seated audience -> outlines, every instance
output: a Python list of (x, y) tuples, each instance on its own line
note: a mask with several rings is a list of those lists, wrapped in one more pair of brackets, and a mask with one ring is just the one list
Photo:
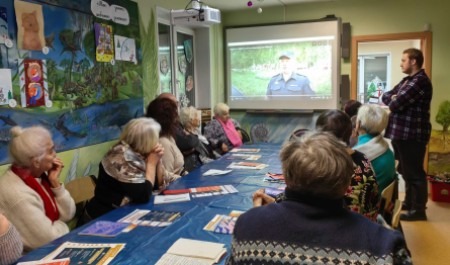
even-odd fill
[(371, 163), (373, 167), (379, 188), (379, 191), (383, 191), (388, 185), (394, 181), (396, 177), (395, 160), (393, 151), (390, 149), (388, 144), (381, 134), (388, 124), (388, 113), (378, 105), (368, 104), (364, 104), (358, 111), (356, 122), (356, 129), (358, 132), (358, 143), (353, 149), (364, 153)]
[[(351, 179), (351, 183), (345, 194), (345, 199), (347, 207), (353, 211), (361, 214), (374, 221), (376, 221), (379, 205), (379, 194), (378, 187), (372, 167), (370, 162), (364, 154), (347, 147), (347, 151), (353, 160), (354, 164), (354, 173)], [(316, 122), (316, 130), (321, 131), (330, 132), (346, 145), (348, 145), (350, 136), (352, 132), (352, 125), (349, 116), (339, 110), (330, 110), (322, 113), (318, 118)]]
[(177, 146), (175, 141), (176, 131), (179, 124), (179, 120), (177, 108), (177, 104), (172, 100), (168, 98), (155, 98), (148, 106), (146, 116), (154, 119), (161, 125), (160, 138), (159, 140), (164, 149), (164, 153), (162, 157), (162, 162), (166, 171), (166, 176), (171, 183), (173, 181), (188, 173), (184, 168), (184, 157), (180, 150)]
[(152, 195), (152, 191), (165, 186), (164, 179), (164, 169), (159, 160), (165, 151), (158, 142), (159, 138), (160, 126), (157, 122), (149, 118), (137, 118), (128, 122), (123, 130), (118, 143), (109, 150), (102, 160), (99, 166), (99, 172), (94, 197), (88, 202), (83, 219), (84, 223), (100, 216), (116, 208), (132, 203), (145, 203), (149, 201)]
[(286, 199), (280, 203), (273, 203), (264, 207), (257, 207), (249, 210), (238, 218), (235, 226), (231, 249), (231, 255), (227, 261), (228, 265), (264, 264), (412, 264), (410, 256), (404, 239), (400, 232), (385, 228), (367, 219), (344, 208), (342, 204), (342, 199), (350, 184), (353, 167), (353, 163), (344, 144), (328, 133), (321, 132), (305, 135), (297, 141), (290, 141), (282, 150), (280, 156), (283, 171), (286, 181)]
[(229, 107), (224, 103), (218, 103), (214, 108), (214, 118), (205, 126), (204, 130), (204, 134), (210, 143), (213, 148), (220, 154), (226, 153), (235, 147), (238, 147), (242, 145), (242, 136), (238, 129), (240, 127), (239, 123), (230, 117), (229, 111)]
[(23, 244), (21, 240), (20, 236), (18, 232), (15, 228), (7, 219), (4, 215), (0, 213), (0, 265), (6, 265), (13, 264), (16, 260), (20, 258), (23, 250)]
[(4, 214), (16, 228), (21, 236), (24, 246), (24, 250), (28, 251), (39, 247), (69, 232), (66, 222), (72, 219), (75, 213), (75, 203), (69, 193), (60, 182), (59, 178), (63, 167), (63, 162), (56, 156), (55, 147), (49, 131), (43, 127), (37, 126), (26, 128), (16, 126), (11, 129), (11, 139), (9, 145), (9, 151), (12, 165), (0, 178), (0, 208)]
[[(204, 136), (200, 134), (199, 125), (200, 127), (200, 121), (199, 114), (196, 108), (191, 106), (180, 109), (180, 120), (182, 132), (183, 136), (180, 137), (178, 132), (176, 136), (176, 141), (177, 145), (180, 149), (184, 155), (185, 167), (186, 171), (191, 171), (205, 163), (213, 161), (214, 157), (208, 141)], [(191, 150), (187, 151), (181, 150), (179, 142), (184, 142), (187, 135), (194, 137), (197, 140), (195, 145)]]

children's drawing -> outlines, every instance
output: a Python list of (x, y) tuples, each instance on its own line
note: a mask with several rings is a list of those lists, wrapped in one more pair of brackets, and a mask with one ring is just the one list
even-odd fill
[(37, 50), (41, 51), (45, 44), (44, 31), (44, 22), (42, 9), (41, 5), (34, 4), (26, 2), (15, 0), (14, 4), (15, 6), (16, 17), (18, 32), (18, 45), (19, 49), (30, 50)]

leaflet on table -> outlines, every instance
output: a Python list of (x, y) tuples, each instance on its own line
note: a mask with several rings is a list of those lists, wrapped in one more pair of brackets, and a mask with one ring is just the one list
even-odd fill
[(77, 234), (82, 235), (101, 236), (106, 237), (112, 237), (116, 236), (121, 233), (130, 231), (134, 227), (129, 224), (109, 221), (98, 221), (84, 229)]
[(262, 169), (268, 166), (267, 164), (258, 163), (252, 162), (245, 162), (241, 161), (243, 162), (233, 162), (226, 168), (239, 169)]
[(260, 149), (252, 148), (234, 148), (229, 152), (233, 153), (237, 152), (248, 153), (257, 153), (261, 150)]
[(144, 226), (161, 227), (165, 227), (171, 224), (176, 220), (180, 218), (182, 214), (181, 212), (158, 211), (152, 210), (148, 210), (136, 209), (136, 210), (117, 221), (126, 224), (131, 224)]
[(243, 154), (238, 153), (234, 154), (231, 154), (225, 158), (231, 160), (236, 159), (247, 160), (252, 161), (257, 160), (261, 158), (261, 155)]
[(70, 259), (68, 258), (63, 258), (65, 259), (49, 260), (38, 260), (34, 261), (22, 262), (17, 263), (17, 265), (69, 265), (70, 263)]
[(98, 243), (85, 243), (65, 242), (51, 253), (44, 258), (44, 260), (49, 260), (66, 258), (70, 258), (71, 264), (87, 264), (106, 265), (110, 263), (118, 254), (125, 246), (125, 243), (106, 244)]
[(168, 190), (164, 190), (163, 193), (166, 196), (174, 194), (186, 194), (190, 193), (193, 197), (197, 197), (208, 196), (224, 194), (233, 193), (239, 192), (231, 185), (223, 185), (221, 186), (209, 186), (192, 188), (184, 189)]
[(285, 179), (283, 174), (279, 173), (272, 173), (268, 172), (266, 175), (267, 177), (263, 180), (269, 182), (285, 183)]
[(224, 244), (204, 241), (189, 239), (181, 238), (176, 241), (158, 261), (155, 265), (211, 265), (219, 262), (226, 252), (226, 248)]
[(181, 202), (190, 201), (190, 198), (189, 193), (180, 193), (182, 194), (164, 195), (158, 195), (154, 196), (154, 204), (159, 204), (170, 203)]
[(217, 233), (228, 234), (232, 234), (234, 229), (235, 224), (237, 219), (243, 212), (234, 210), (228, 215), (222, 215), (218, 214), (214, 216), (214, 218), (210, 221), (208, 223), (204, 228), (204, 230), (209, 231), (211, 231)]
[(209, 169), (209, 170), (205, 172), (201, 175), (206, 176), (222, 175), (230, 173), (233, 170), (221, 170), (213, 169)]
[(232, 185), (224, 185), (220, 186), (215, 186), (205, 187), (191, 188), (191, 195), (193, 198), (202, 197), (207, 197), (211, 196), (228, 194), (232, 193), (236, 193), (239, 191)]

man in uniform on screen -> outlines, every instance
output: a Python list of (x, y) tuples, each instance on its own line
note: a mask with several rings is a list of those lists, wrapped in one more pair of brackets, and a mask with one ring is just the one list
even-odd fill
[(303, 95), (315, 95), (315, 93), (310, 86), (310, 82), (307, 76), (299, 74), (295, 72), (296, 68), (296, 61), (294, 53), (291, 51), (285, 51), (280, 55), (279, 60), (280, 73), (272, 77), (268, 85), (266, 95), (269, 96), (280, 96)]

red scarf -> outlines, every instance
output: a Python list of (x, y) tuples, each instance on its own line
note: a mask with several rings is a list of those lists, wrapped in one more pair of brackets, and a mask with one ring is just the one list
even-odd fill
[(16, 166), (17, 165), (12, 165), (11, 170), (24, 181), (24, 183), (36, 192), (40, 196), (44, 203), (45, 213), (48, 218), (53, 222), (59, 219), (59, 213), (53, 192), (51, 189), (50, 183), (46, 174), (41, 175), (41, 184), (36, 180), (34, 176), (32, 176), (30, 170)]

